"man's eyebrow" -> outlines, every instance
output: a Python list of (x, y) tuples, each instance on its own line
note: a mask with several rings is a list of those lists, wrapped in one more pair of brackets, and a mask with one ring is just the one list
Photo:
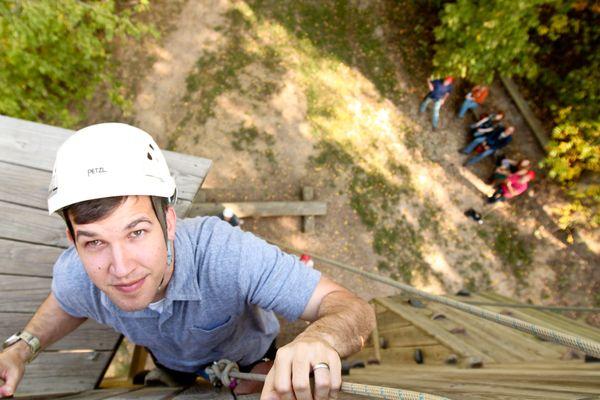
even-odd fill
[(129, 223), (124, 229), (125, 230), (131, 229), (140, 223), (145, 222), (152, 224), (150, 223), (152, 223), (150, 219), (146, 217), (141, 217)]
[(78, 239), (83, 236), (92, 237), (92, 238), (96, 236), (97, 236), (96, 233), (88, 231), (82, 230), (77, 230), (76, 233), (76, 240), (80, 240)]

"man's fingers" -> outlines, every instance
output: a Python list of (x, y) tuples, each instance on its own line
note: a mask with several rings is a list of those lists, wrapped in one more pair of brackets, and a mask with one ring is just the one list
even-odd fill
[(295, 396), (297, 400), (312, 400), (310, 381), (309, 377), (310, 371), (310, 364), (308, 360), (299, 360), (295, 359), (292, 368), (292, 381), (293, 389)]
[(329, 368), (319, 368), (313, 369), (314, 383), (314, 400), (328, 400), (330, 395), (331, 381), (330, 377), (331, 373)]
[(274, 386), (274, 368), (272, 368), (270, 372), (267, 374), (263, 388), (260, 396), (260, 400), (278, 400), (279, 398)]
[(279, 349), (271, 372), (274, 372), (273, 381), (273, 386), (280, 400), (293, 400), (292, 381), (291, 377), (292, 373), (292, 361), (285, 349)]
[(337, 354), (329, 358), (330, 374), (330, 389), (329, 396), (333, 399), (337, 399), (341, 386), (342, 382), (342, 370), (341, 361)]
[(18, 377), (18, 373), (15, 367), (14, 369), (10, 370), (10, 369), (4, 371), (0, 377), (0, 384), (4, 380), (3, 384), (0, 388), (0, 397), (8, 397), (14, 395), (17, 383)]

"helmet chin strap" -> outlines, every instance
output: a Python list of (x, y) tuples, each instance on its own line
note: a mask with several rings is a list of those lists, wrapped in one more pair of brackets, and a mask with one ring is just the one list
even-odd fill
[(172, 241), (168, 240), (170, 241), (167, 241), (167, 260), (166, 267), (156, 292), (160, 292), (162, 288), (162, 286), (164, 282), (165, 277), (172, 263), (173, 259), (172, 245)]

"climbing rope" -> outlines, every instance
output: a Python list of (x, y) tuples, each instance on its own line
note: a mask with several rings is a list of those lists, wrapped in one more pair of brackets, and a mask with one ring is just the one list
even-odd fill
[(467, 301), (463, 302), (472, 305), (486, 306), (508, 308), (515, 308), (513, 309), (523, 308), (539, 310), (553, 311), (564, 312), (568, 312), (572, 311), (581, 312), (600, 313), (600, 308), (588, 307), (564, 306), (545, 306), (529, 304), (502, 303), (494, 302)]
[[(429, 394), (394, 388), (346, 382), (342, 382), (340, 391), (346, 393), (373, 397), (388, 400), (451, 400), (447, 398)], [(240, 372), (236, 363), (229, 360), (223, 359), (215, 362), (205, 370), (212, 385), (216, 387), (222, 386), (234, 389), (237, 384), (237, 379), (246, 380), (259, 381), (264, 382), (267, 375)]]
[[(563, 345), (583, 352), (594, 357), (600, 358), (600, 343), (596, 341), (579, 336), (569, 334), (543, 327), (524, 321), (467, 304), (448, 298), (431, 294), (415, 288), (409, 285), (398, 282), (389, 278), (348, 266), (334, 260), (328, 259), (324, 257), (309, 253), (303, 252), (304, 254), (308, 254), (315, 259), (338, 267), (348, 271), (397, 288), (414, 295), (461, 310), (463, 311), (500, 324), (535, 336), (543, 340)], [(272, 241), (270, 242), (280, 247), (288, 249), (300, 254), (300, 252), (289, 246)]]

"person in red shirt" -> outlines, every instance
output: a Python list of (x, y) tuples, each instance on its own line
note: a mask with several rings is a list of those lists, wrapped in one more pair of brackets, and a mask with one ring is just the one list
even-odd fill
[(487, 200), (490, 204), (512, 198), (524, 193), (535, 176), (535, 172), (530, 170), (528, 171), (519, 171), (508, 176), (504, 182), (497, 186), (495, 192)]
[(481, 85), (476, 85), (466, 96), (464, 101), (461, 106), (458, 116), (459, 118), (463, 118), (466, 112), (470, 109), (475, 109), (485, 101), (489, 93), (489, 87)]

